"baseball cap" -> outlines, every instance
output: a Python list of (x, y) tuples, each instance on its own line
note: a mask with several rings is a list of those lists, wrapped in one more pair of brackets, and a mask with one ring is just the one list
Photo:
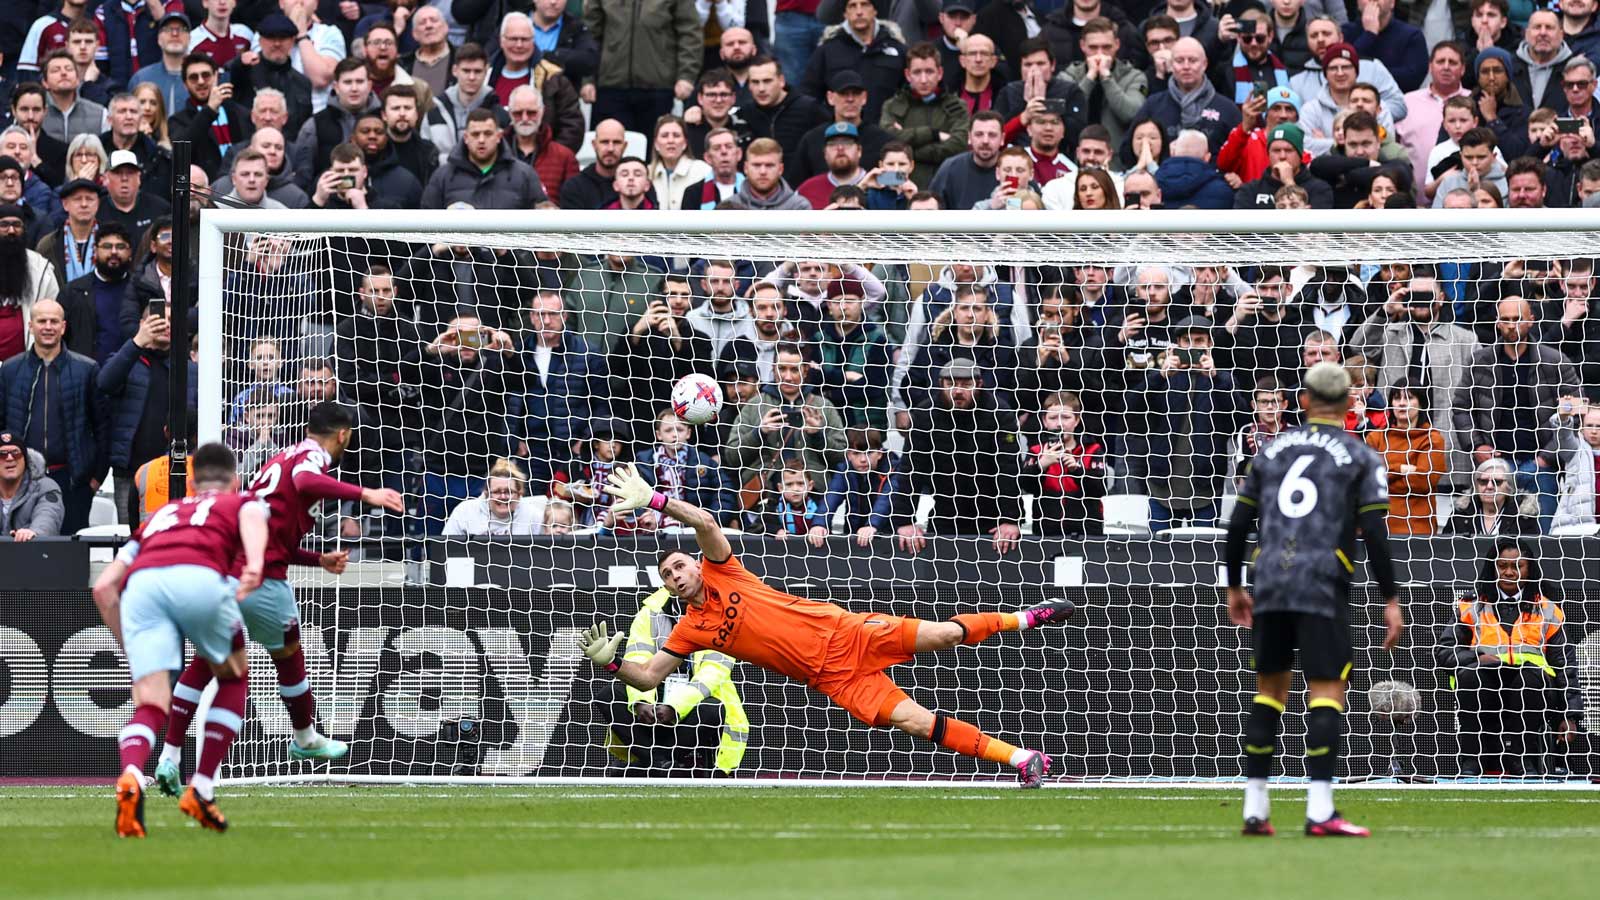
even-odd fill
[(840, 122), (828, 126), (824, 132), (824, 139), (825, 143), (836, 138), (846, 138), (860, 143), (859, 131), (855, 125), (847, 122)]
[(837, 93), (844, 93), (854, 91), (866, 91), (865, 84), (859, 73), (852, 69), (841, 69), (831, 75), (827, 84), (828, 90)]
[(974, 12), (974, 3), (970, 0), (943, 0), (941, 7), (941, 12), (947, 13), (957, 11), (962, 11), (970, 14)]
[(1269, 133), (1267, 142), (1269, 149), (1272, 143), (1280, 140), (1288, 142), (1299, 152), (1304, 152), (1304, 131), (1298, 124), (1285, 122), (1274, 127)]
[(940, 370), (940, 379), (976, 381), (981, 379), (977, 365), (972, 359), (965, 357), (956, 357), (947, 362)]
[(1356, 49), (1350, 44), (1346, 42), (1337, 42), (1325, 48), (1320, 58), (1320, 63), (1325, 70), (1333, 60), (1343, 59), (1359, 67), (1360, 56)]
[(125, 166), (132, 166), (136, 168), (140, 168), (140, 163), (137, 156), (131, 150), (115, 150), (110, 154), (108, 170), (113, 170)]
[(100, 189), (98, 184), (91, 180), (83, 178), (74, 178), (62, 185), (58, 192), (58, 197), (64, 199), (75, 193), (84, 190), (94, 191), (98, 193)]
[(1275, 86), (1267, 91), (1265, 97), (1268, 110), (1275, 105), (1286, 103), (1292, 106), (1298, 114), (1302, 105), (1302, 101), (1299, 95), (1292, 89), (1282, 86)]
[(257, 33), (263, 37), (276, 38), (295, 37), (299, 32), (298, 27), (284, 14), (280, 12), (274, 12), (264, 17), (257, 28)]
[(1198, 315), (1193, 315), (1180, 320), (1170, 334), (1174, 339), (1192, 333), (1210, 334), (1213, 324), (1209, 319)]
[(1316, 364), (1308, 370), (1304, 383), (1305, 390), (1315, 399), (1327, 403), (1337, 403), (1348, 397), (1351, 386), (1351, 378), (1342, 365), (1329, 361), (1325, 361)]

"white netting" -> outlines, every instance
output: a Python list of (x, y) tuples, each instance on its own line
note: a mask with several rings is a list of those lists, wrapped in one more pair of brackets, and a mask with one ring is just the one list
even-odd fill
[[(350, 547), (388, 587), (339, 590), (298, 574), (308, 651), (323, 722), (357, 749), (335, 776), (596, 776), (620, 771), (606, 749), (608, 725), (636, 749), (632, 771), (713, 770), (730, 734), (749, 738), (739, 776), (897, 779), (993, 777), (994, 768), (854, 723), (819, 695), (745, 665), (732, 670), (743, 715), (719, 695), (703, 701), (688, 726), (645, 729), (577, 653), (576, 632), (598, 616), (626, 629), (657, 580), (655, 557), (685, 537), (648, 514), (614, 522), (592, 490), (615, 458), (637, 461), (659, 487), (718, 512), (745, 563), (776, 586), (850, 607), (930, 618), (1069, 595), (1081, 606), (1074, 626), (921, 658), (890, 673), (916, 699), (1003, 738), (1052, 751), (1069, 777), (1125, 779), (1237, 777), (1239, 709), (1252, 690), (1247, 635), (1226, 623), (1218, 596), (1222, 525), (1248, 457), (1296, 420), (1298, 383), (1307, 362), (1341, 358), (1362, 385), (1349, 425), (1385, 454), (1397, 498), (1390, 521), (1414, 627), (1402, 653), (1377, 653), (1379, 601), (1362, 571), (1351, 602), (1357, 658), (1345, 774), (1455, 776), (1468, 755), (1485, 767), (1574, 764), (1558, 734), (1600, 677), (1584, 634), (1596, 605), (1582, 579), (1593, 530), (1600, 406), (1586, 430), (1587, 397), (1600, 398), (1600, 332), (1587, 313), (1600, 234), (1585, 230), (1224, 233), (697, 233), (686, 215), (682, 231), (383, 232), (229, 231), (218, 281), (205, 281), (202, 321), (203, 436), (224, 435), (252, 466), (295, 438), (308, 403), (337, 396), (359, 412), (358, 438), (339, 477), (406, 493), (405, 516), (328, 509), (312, 542)], [(1571, 654), (1524, 707), (1466, 710), (1451, 687), (1459, 592), (1476, 587), (1492, 534), (1526, 534), (1564, 611)], [(300, 774), (284, 753), (285, 719), (264, 679), (254, 727), (235, 752), (236, 776)], [(661, 417), (673, 382), (692, 371), (716, 377), (729, 398), (718, 421), (683, 432)], [(517, 480), (485, 478), (502, 458), (527, 475), (528, 499), (504, 506)], [(1300, 774), (1298, 720), (1286, 725), (1284, 767)], [(1380, 709), (1368, 711), (1364, 688), (1389, 681)], [(971, 411), (957, 381), (970, 371), (980, 385)], [(1508, 337), (1528, 342), (1528, 356), (1496, 356)], [(572, 534), (547, 527), (570, 512)]]

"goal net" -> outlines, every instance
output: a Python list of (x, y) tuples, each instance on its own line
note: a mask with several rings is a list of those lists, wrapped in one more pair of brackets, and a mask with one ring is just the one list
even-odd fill
[[(354, 746), (347, 761), (314, 767), (287, 757), (288, 722), (269, 677), (253, 681), (253, 716), (228, 765), (230, 778), (485, 779), (668, 776), (898, 782), (1009, 781), (1009, 774), (885, 729), (869, 729), (807, 687), (743, 664), (696, 659), (652, 696), (633, 696), (582, 660), (578, 635), (596, 619), (630, 633), (625, 651), (652, 654), (679, 611), (658, 594), (657, 557), (693, 538), (652, 513), (615, 517), (596, 488), (615, 464), (633, 461), (660, 490), (715, 511), (742, 562), (776, 588), (854, 609), (930, 619), (1067, 597), (1079, 605), (1072, 624), (920, 657), (889, 672), (920, 703), (1056, 758), (1055, 772), (1075, 782), (1188, 782), (1239, 778), (1241, 714), (1254, 690), (1247, 632), (1228, 623), (1221, 596), (1223, 527), (1248, 460), (1301, 417), (1297, 390), (1307, 364), (1341, 360), (1356, 383), (1348, 426), (1384, 454), (1392, 487), (1390, 527), (1411, 630), (1398, 652), (1382, 652), (1381, 597), (1356, 558), (1349, 623), (1355, 648), (1343, 779), (1456, 779), (1476, 772), (1587, 771), (1586, 744), (1557, 738), (1600, 704), (1600, 645), (1586, 636), (1600, 599), (1590, 588), (1600, 417), (1600, 325), (1590, 313), (1600, 238), (1580, 212), (1371, 213), (775, 214), (420, 213), (404, 216), (208, 211), (201, 222), (201, 438), (227, 440), (249, 468), (300, 437), (309, 405), (338, 398), (359, 418), (339, 478), (406, 494), (403, 516), (326, 505), (307, 546), (353, 552), (345, 578), (295, 571), (304, 643), (324, 729)], [(1463, 626), (1461, 596), (1494, 603), (1494, 537), (1514, 534), (1539, 561), (1538, 584), (1564, 615), (1565, 646), (1527, 667), (1527, 626), (1493, 650), (1491, 633)], [(726, 398), (717, 419), (693, 427), (672, 413), (670, 389), (692, 372), (715, 378)], [(1502, 651), (1535, 688), (1509, 706), (1484, 668), (1456, 668)], [(1302, 698), (1285, 721), (1282, 770), (1302, 776)]]

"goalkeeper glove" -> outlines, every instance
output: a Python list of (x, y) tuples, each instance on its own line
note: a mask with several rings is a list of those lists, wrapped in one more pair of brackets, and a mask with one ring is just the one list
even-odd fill
[(611, 509), (615, 514), (624, 514), (647, 506), (659, 512), (664, 508), (667, 497), (653, 490), (637, 472), (632, 463), (616, 467), (609, 476), (603, 489), (614, 498)]
[(608, 672), (615, 673), (621, 666), (615, 660), (617, 651), (625, 635), (620, 631), (613, 635), (609, 634), (609, 626), (604, 622), (598, 622), (591, 626), (584, 634), (583, 653), (594, 664), (605, 668)]

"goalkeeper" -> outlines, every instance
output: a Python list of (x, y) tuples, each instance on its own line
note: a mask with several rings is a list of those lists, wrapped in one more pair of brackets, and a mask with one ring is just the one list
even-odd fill
[(604, 489), (615, 498), (613, 510), (622, 513), (648, 506), (693, 528), (704, 561), (678, 549), (665, 553), (658, 563), (664, 586), (685, 603), (685, 611), (658, 652), (645, 662), (616, 659), (623, 634), (609, 635), (606, 623), (596, 623), (586, 634), (584, 654), (628, 685), (640, 690), (653, 689), (697, 651), (713, 650), (804, 682), (868, 725), (891, 726), (962, 754), (1014, 767), (1023, 788), (1038, 788), (1052, 760), (1039, 751), (1019, 748), (984, 734), (971, 724), (932, 712), (909, 698), (882, 670), (923, 653), (979, 643), (996, 633), (1065, 622), (1075, 610), (1068, 600), (1055, 601), (1014, 613), (990, 612), (959, 615), (949, 622), (931, 622), (880, 614), (853, 613), (831, 603), (802, 599), (768, 587), (733, 558), (731, 546), (712, 515), (697, 506), (656, 493), (628, 464), (612, 472)]
[[(745, 754), (750, 728), (732, 673), (734, 659), (711, 649), (695, 653), (679, 670), (667, 676), (662, 691), (643, 691), (623, 684), (613, 708), (612, 724), (608, 730), (607, 750), (621, 761), (645, 763), (652, 771), (677, 773), (712, 769), (718, 775), (733, 775)], [(682, 612), (682, 604), (663, 587), (646, 598), (634, 618), (624, 648), (624, 660), (645, 664), (660, 650)], [(715, 746), (714, 762), (707, 758)]]

